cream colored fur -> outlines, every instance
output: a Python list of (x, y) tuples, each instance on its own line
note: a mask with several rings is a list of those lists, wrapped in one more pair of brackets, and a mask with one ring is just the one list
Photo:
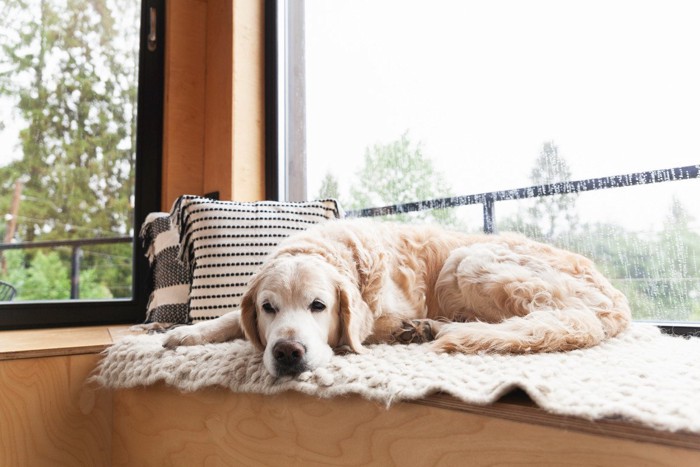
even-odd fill
[[(514, 353), (563, 351), (593, 346), (625, 329), (630, 321), (630, 310), (626, 299), (585, 257), (533, 241), (519, 235), (468, 235), (434, 226), (397, 224), (365, 220), (346, 220), (326, 223), (291, 237), (282, 243), (252, 280), (242, 302), (240, 315), (232, 313), (215, 320), (172, 330), (166, 340), (165, 347), (224, 341), (244, 335), (265, 354), (266, 367), (273, 374), (281, 373), (271, 349), (279, 339), (300, 342), (308, 359), (299, 369), (313, 369), (331, 358), (326, 348), (340, 348), (362, 353), (362, 344), (392, 342), (412, 323), (421, 326), (423, 318), (433, 332), (428, 349), (440, 352), (468, 352), (489, 351)], [(322, 311), (310, 306), (317, 299), (326, 307)], [(274, 311), (263, 311), (263, 304)]]

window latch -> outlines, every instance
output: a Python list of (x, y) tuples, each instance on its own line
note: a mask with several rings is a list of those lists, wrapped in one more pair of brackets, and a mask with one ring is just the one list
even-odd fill
[(147, 39), (147, 47), (150, 52), (156, 51), (157, 45), (156, 22), (157, 16), (156, 7), (150, 7), (149, 14), (149, 31)]

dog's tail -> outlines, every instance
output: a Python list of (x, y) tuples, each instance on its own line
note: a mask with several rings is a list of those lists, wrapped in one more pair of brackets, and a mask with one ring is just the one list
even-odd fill
[(625, 329), (631, 320), (631, 314), (627, 300), (594, 266), (591, 261), (579, 255), (514, 237), (508, 237), (502, 240), (472, 245), (454, 250), (443, 266), (436, 287), (441, 310), (452, 310), (452, 316), (464, 317), (467, 322), (443, 325), (432, 344), (436, 351), (465, 352), (491, 351), (515, 353), (564, 351), (593, 346)]
[(471, 353), (486, 351), (505, 353), (554, 352), (572, 350), (594, 346), (626, 329), (631, 319), (626, 299), (620, 294), (619, 300), (611, 309), (574, 309), (554, 310), (548, 309), (536, 310), (527, 315), (510, 318), (498, 323), (470, 322), (444, 324), (431, 344), (431, 350), (438, 352), (452, 352)]

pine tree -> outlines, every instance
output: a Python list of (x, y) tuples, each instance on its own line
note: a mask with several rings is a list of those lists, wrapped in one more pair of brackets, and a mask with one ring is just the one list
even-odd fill
[[(16, 238), (23, 242), (53, 239), (112, 237), (133, 234), (133, 206), (135, 163), (135, 126), (139, 13), (138, 2), (127, 0), (20, 0), (13, 2), (5, 2), (0, 19), (0, 95), (14, 104), (17, 119), (24, 125), (19, 134), (21, 158), (0, 169), (0, 209), (6, 213), (12, 186), (21, 176), (25, 181)], [(91, 255), (86, 254), (83, 266), (98, 269), (97, 275), (116, 276), (121, 283), (130, 283), (131, 262), (124, 263), (121, 258), (130, 256), (130, 244), (92, 248)], [(120, 259), (118, 267), (113, 266), (115, 258)]]
[(331, 173), (327, 173), (322, 181), (318, 194), (315, 199), (326, 199), (330, 198), (338, 200), (340, 199), (339, 187), (339, 183), (335, 176)]
[(12, 185), (19, 176), (28, 175), (24, 190), (25, 200), (21, 209), (23, 221), (18, 227), (18, 236), (23, 241), (58, 238), (86, 238), (127, 234), (132, 227), (131, 199), (133, 195), (136, 88), (135, 49), (125, 50), (123, 32), (115, 30), (115, 17), (123, 11), (115, 9), (125, 2), (67, 0), (64, 7), (56, 0), (23, 0), (6, 7), (2, 21), (1, 61), (4, 72), (0, 78), (0, 93), (16, 101), (17, 117), (26, 124), (20, 132), (22, 158), (1, 169), (3, 189)]

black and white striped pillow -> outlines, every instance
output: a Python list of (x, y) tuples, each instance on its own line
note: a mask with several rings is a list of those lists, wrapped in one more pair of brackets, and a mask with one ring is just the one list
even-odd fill
[(192, 279), (189, 296), (189, 315), (192, 322), (212, 319), (238, 308), (243, 294), (252, 275), (258, 271), (266, 256), (285, 238), (319, 223), (340, 218), (342, 212), (336, 200), (326, 200), (294, 203), (269, 201), (247, 202), (215, 201), (207, 198), (185, 195), (178, 200), (173, 210), (173, 220), (179, 227), (180, 234), (181, 258), (191, 267)]
[(180, 253), (179, 232), (176, 226), (171, 224), (169, 213), (151, 213), (147, 217), (140, 231), (140, 237), (143, 243), (150, 266), (150, 284), (152, 288), (147, 307), (145, 323), (159, 323), (184, 324), (189, 321), (189, 310), (188, 305), (191, 276), (190, 270), (180, 259)]

